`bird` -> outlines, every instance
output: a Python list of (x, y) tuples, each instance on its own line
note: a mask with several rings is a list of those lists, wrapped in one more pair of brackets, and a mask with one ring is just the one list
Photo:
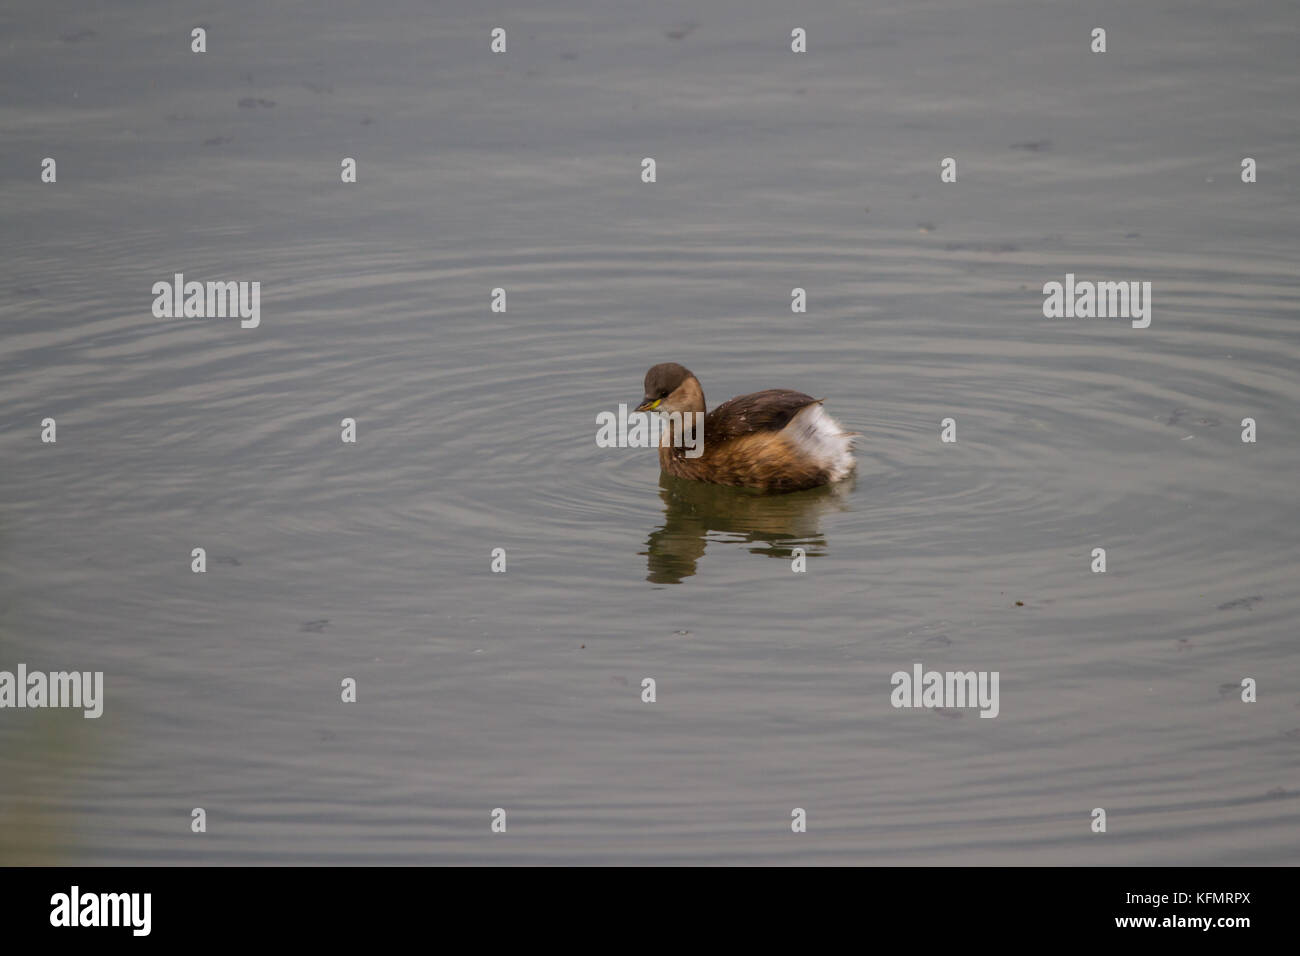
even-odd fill
[[(634, 411), (659, 414), (663, 418), (659, 450), (661, 469), (680, 478), (757, 489), (766, 493), (786, 493), (834, 483), (849, 477), (856, 465), (852, 449), (856, 434), (846, 430), (823, 409), (823, 400), (789, 389), (770, 389), (735, 397), (707, 413), (704, 393), (697, 377), (682, 365), (670, 362), (652, 366), (644, 377), (644, 397)], [(702, 434), (691, 434), (702, 416)], [(697, 441), (702, 445), (702, 451), (691, 446)]]

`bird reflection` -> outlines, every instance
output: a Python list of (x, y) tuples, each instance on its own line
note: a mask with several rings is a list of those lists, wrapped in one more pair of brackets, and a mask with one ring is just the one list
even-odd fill
[(714, 542), (751, 543), (750, 552), (776, 558), (790, 558), (794, 547), (802, 547), (809, 556), (824, 553), (827, 543), (820, 529), (820, 518), (827, 513), (845, 509), (852, 481), (805, 491), (776, 495), (756, 493), (751, 490), (682, 479), (661, 472), (659, 493), (665, 505), (665, 524), (650, 533), (647, 543), (647, 580), (653, 583), (677, 583), (694, 574), (712, 533)]

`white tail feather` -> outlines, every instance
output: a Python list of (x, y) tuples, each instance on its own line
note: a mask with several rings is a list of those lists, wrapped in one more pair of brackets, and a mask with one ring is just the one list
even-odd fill
[(856, 464), (852, 451), (853, 442), (857, 435), (847, 431), (825, 411), (819, 401), (799, 411), (783, 431), (798, 451), (815, 462), (829, 473), (831, 482), (842, 480), (852, 472)]

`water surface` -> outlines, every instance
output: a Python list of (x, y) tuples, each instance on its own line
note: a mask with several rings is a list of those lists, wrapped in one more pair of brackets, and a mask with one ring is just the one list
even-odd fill
[[(2, 14), (0, 181), (5, 266), (0, 277), (0, 667), (104, 670), (109, 701), (98, 722), (52, 711), (0, 711), (0, 858), (9, 863), (482, 863), (1295, 864), (1300, 836), (1300, 743), (1296, 476), (1300, 458), (1297, 13), (1286, 4), (956, 2), (818, 3), (407, 3), (41, 5)], [(773, 499), (660, 479), (653, 451), (596, 447), (596, 414), (639, 399), (643, 371), (659, 360), (689, 365), (712, 403), (766, 387), (802, 389), (863, 438), (851, 485)], [(1000, 716), (893, 709), (889, 675), (912, 666), (1001, 672)], [(152, 317), (151, 285), (173, 275), (262, 282), (262, 324)], [(1153, 283), (1153, 322), (1043, 319), (1041, 286), (1066, 275)], [(1090, 28), (1108, 27), (1110, 53), (1087, 53)], [(491, 27), (508, 29), (507, 55), (486, 52)], [(792, 26), (808, 29), (810, 53), (788, 53)], [(209, 53), (189, 53), (189, 29), (208, 28)], [(339, 183), (341, 157), (358, 158), (358, 183)], [(58, 184), (39, 182), (41, 157), (58, 159)], [(1258, 703), (1239, 702), (1242, 677), (1260, 681)], [(958, 183), (938, 182), (944, 156), (958, 158)], [(208, 810), (208, 834), (190, 834), (191, 808)], [(1241, 157), (1259, 160), (1259, 182), (1240, 182)], [(1108, 834), (1088, 831), (1093, 807), (1108, 809)], [(790, 834), (791, 808), (808, 810), (809, 832)], [(492, 808), (507, 808), (508, 833), (489, 833)], [(808, 313), (790, 313), (793, 287), (808, 289)], [(57, 444), (39, 442), (42, 418), (58, 420)], [(358, 443), (339, 441), (342, 418), (358, 420)], [(358, 703), (339, 701), (342, 678), (358, 680)], [(658, 160), (658, 183), (640, 183), (644, 156)], [(1107, 573), (1090, 573), (1092, 548), (1107, 548)], [(190, 549), (203, 546), (209, 571), (190, 573)], [(1258, 443), (1240, 442), (1242, 418), (1258, 421)], [(506, 549), (508, 572), (489, 572), (491, 549)], [(642, 678), (657, 680), (657, 703), (640, 702)], [(508, 312), (488, 310), (495, 287), (507, 289)], [(959, 441), (938, 441), (949, 416)]]

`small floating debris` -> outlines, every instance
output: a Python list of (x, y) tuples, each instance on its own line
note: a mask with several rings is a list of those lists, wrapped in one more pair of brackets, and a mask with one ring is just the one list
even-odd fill
[(945, 245), (945, 251), (966, 251), (998, 253), (1018, 252), (1020, 247), (1012, 243), (988, 241), (990, 242), (951, 242)]
[(1256, 595), (1232, 600), (1224, 602), (1216, 606), (1216, 610), (1250, 609), (1255, 604), (1262, 601), (1262, 596)]

